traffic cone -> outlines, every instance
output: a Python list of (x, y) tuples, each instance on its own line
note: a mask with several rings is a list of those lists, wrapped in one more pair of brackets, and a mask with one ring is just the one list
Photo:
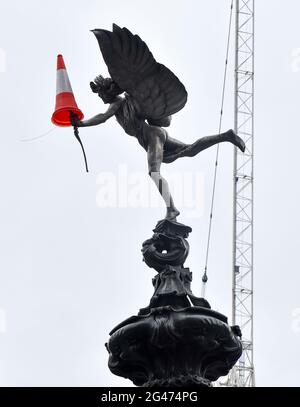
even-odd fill
[(52, 116), (52, 121), (55, 125), (64, 127), (71, 126), (70, 115), (72, 114), (77, 116), (79, 120), (82, 120), (84, 116), (82, 112), (78, 107), (74, 96), (62, 55), (59, 54), (57, 57), (57, 70), (56, 93), (56, 101), (55, 110)]

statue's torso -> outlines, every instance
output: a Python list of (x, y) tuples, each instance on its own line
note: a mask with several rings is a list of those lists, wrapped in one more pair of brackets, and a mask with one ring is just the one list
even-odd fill
[(128, 135), (139, 138), (139, 134), (142, 130), (144, 124), (145, 124), (144, 120), (140, 119), (138, 116), (137, 110), (131, 98), (127, 93), (122, 100), (120, 106), (115, 115), (117, 121)]

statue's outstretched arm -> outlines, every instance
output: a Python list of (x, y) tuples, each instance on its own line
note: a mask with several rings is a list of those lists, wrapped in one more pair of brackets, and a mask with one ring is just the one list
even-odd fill
[(74, 125), (77, 127), (85, 127), (94, 126), (103, 123), (111, 117), (116, 113), (120, 106), (120, 101), (111, 104), (105, 113), (100, 113), (89, 119), (82, 121), (75, 119), (72, 120), (72, 125)]

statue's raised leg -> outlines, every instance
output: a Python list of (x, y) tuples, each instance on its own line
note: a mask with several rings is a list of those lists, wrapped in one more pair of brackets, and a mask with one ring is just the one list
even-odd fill
[(166, 163), (170, 163), (174, 161), (178, 158), (185, 157), (192, 157), (204, 150), (222, 142), (229, 142), (233, 144), (238, 147), (241, 151), (245, 152), (245, 142), (232, 130), (228, 130), (230, 131), (216, 135), (200, 138), (192, 144), (185, 144), (171, 138), (166, 142), (163, 160)]

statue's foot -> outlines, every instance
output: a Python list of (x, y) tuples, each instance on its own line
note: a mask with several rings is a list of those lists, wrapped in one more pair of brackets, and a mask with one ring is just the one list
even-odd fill
[(179, 216), (180, 212), (175, 207), (173, 208), (169, 207), (167, 208), (167, 212), (165, 218), (165, 219), (172, 220), (176, 221), (177, 216)]
[(236, 146), (243, 152), (245, 151), (245, 144), (243, 140), (231, 129), (225, 133), (225, 134), (229, 141)]

